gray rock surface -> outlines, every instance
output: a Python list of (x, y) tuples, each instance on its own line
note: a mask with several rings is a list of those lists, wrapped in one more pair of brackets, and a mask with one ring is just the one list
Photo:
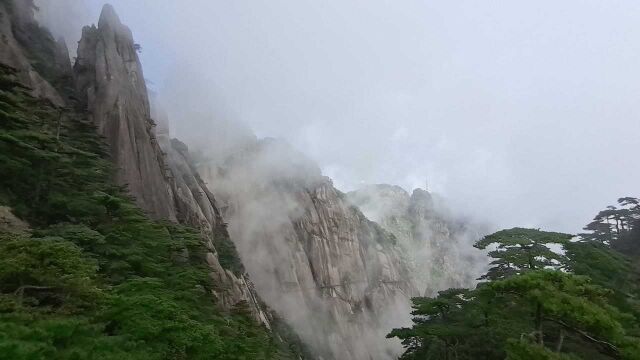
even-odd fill
[(117, 167), (116, 179), (119, 184), (126, 185), (140, 207), (156, 219), (176, 220), (176, 212), (170, 187), (168, 181), (163, 157), (154, 135), (154, 123), (151, 119), (147, 90), (140, 62), (135, 48), (131, 30), (121, 23), (113, 8), (109, 5), (104, 5), (97, 27), (93, 26), (83, 28), (74, 69), (76, 77), (76, 89), (81, 101), (87, 108), (100, 134), (106, 138), (112, 159)]
[(412, 277), (420, 290), (421, 294), (431, 296), (442, 290), (449, 288), (472, 287), (486, 264), (486, 258), (482, 252), (475, 250), (471, 245), (484, 234), (485, 230), (482, 226), (454, 216), (450, 212), (437, 197), (422, 189), (415, 189), (411, 195), (400, 187), (384, 184), (367, 186), (347, 194), (349, 201), (360, 208), (367, 216), (395, 235), (398, 241), (409, 250), (413, 271)]
[(394, 327), (405, 325), (409, 318), (409, 298), (417, 294), (404, 259), (406, 255), (393, 236), (365, 217), (357, 208), (353, 207), (312, 162), (281, 142), (267, 139), (256, 143), (243, 151), (233, 155), (213, 170), (204, 171), (211, 188), (226, 209), (223, 215), (229, 222), (229, 231), (261, 298), (294, 328), (305, 342), (323, 359), (392, 359), (401, 352), (400, 344), (384, 337)]
[(159, 146), (166, 155), (166, 162), (170, 175), (168, 179), (174, 199), (177, 219), (180, 223), (189, 225), (200, 229), (209, 251), (207, 255), (207, 262), (211, 270), (210, 274), (216, 286), (212, 294), (216, 299), (223, 309), (229, 310), (239, 303), (244, 302), (248, 304), (250, 309), (257, 320), (269, 327), (269, 320), (257, 297), (252, 284), (245, 273), (238, 274), (224, 268), (220, 263), (218, 253), (214, 245), (214, 236), (224, 237), (228, 240), (229, 236), (224, 222), (219, 212), (215, 198), (199, 175), (197, 170), (193, 164), (187, 145), (176, 139), (171, 139), (169, 131), (169, 121), (166, 115), (161, 111), (154, 109), (153, 115), (157, 122), (157, 137)]
[(78, 48), (74, 69), (76, 77), (76, 90), (97, 126), (98, 132), (106, 138), (113, 161), (117, 167), (116, 181), (127, 187), (139, 206), (154, 218), (179, 222), (200, 229), (209, 251), (207, 259), (216, 287), (213, 294), (222, 308), (229, 309), (241, 302), (247, 302), (258, 320), (268, 323), (251, 288), (251, 284), (244, 274), (236, 274), (221, 266), (214, 243), (214, 236), (229, 237), (216, 206), (215, 200), (193, 166), (186, 145), (177, 140), (170, 140), (167, 121), (161, 113), (153, 114), (162, 124), (156, 135), (156, 123), (152, 120), (149, 98), (142, 70), (131, 31), (121, 23), (113, 8), (109, 5), (104, 5), (97, 27), (85, 27)]
[[(32, 96), (47, 99), (57, 106), (63, 106), (65, 102), (58, 92), (33, 66), (33, 60), (29, 58), (30, 53), (29, 44), (36, 45), (29, 42), (29, 36), (45, 35), (44, 39), (39, 38), (38, 41), (50, 41), (53, 45), (55, 43), (48, 33), (37, 31), (39, 27), (34, 19), (32, 2), (25, 0), (0, 2), (0, 63), (18, 70), (18, 80), (31, 89)], [(66, 66), (61, 58), (63, 52), (59, 52), (55, 62), (60, 62), (60, 66)], [(67, 54), (67, 68), (70, 67)]]
[(15, 216), (12, 211), (10, 207), (4, 206), (0, 206), (0, 232), (22, 233), (26, 233), (30, 230), (28, 224)]

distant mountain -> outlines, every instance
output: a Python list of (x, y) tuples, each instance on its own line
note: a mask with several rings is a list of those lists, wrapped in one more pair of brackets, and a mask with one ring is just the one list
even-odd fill
[(380, 184), (367, 186), (347, 194), (348, 200), (360, 208), (367, 217), (378, 223), (397, 238), (400, 245), (407, 249), (414, 269), (413, 276), (421, 294), (430, 296), (448, 288), (465, 288), (473, 286), (477, 278), (484, 270), (486, 263), (485, 255), (473, 248), (473, 243), (489, 231), (486, 227), (466, 219), (455, 216), (438, 197), (422, 189), (415, 189), (411, 195), (399, 186)]

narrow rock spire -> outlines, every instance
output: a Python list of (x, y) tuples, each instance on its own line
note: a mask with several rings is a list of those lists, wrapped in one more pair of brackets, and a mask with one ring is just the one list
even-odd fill
[(103, 7), (99, 18), (98, 27), (115, 26), (122, 26), (119, 17), (116, 12), (113, 6), (107, 3)]
[(171, 189), (167, 178), (165, 160), (156, 140), (154, 124), (151, 119), (149, 99), (141, 64), (134, 46), (133, 36), (129, 28), (121, 23), (113, 7), (107, 4), (103, 7), (97, 27), (85, 27), (79, 44), (76, 63), (74, 67), (75, 72), (76, 88), (81, 101), (85, 104), (100, 134), (106, 138), (112, 159), (117, 166), (116, 181), (125, 186), (135, 198), (138, 205), (153, 217), (159, 219), (176, 220), (176, 212)]

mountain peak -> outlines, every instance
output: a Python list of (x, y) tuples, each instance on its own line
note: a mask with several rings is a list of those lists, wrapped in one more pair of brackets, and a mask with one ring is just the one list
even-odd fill
[(99, 20), (99, 27), (117, 25), (121, 25), (120, 20), (113, 6), (109, 4), (105, 4), (102, 9)]

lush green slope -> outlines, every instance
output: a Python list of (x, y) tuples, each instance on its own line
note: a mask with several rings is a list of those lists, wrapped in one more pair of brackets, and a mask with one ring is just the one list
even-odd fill
[(29, 96), (26, 90), (14, 81), (11, 69), (2, 67), (0, 74), (0, 205), (9, 206), (15, 214), (30, 223), (31, 231), (26, 233), (0, 231), (0, 358), (17, 359), (261, 359), (288, 358), (291, 353), (282, 342), (275, 340), (265, 328), (253, 322), (241, 305), (229, 314), (220, 314), (213, 301), (209, 290), (218, 286), (209, 278), (204, 259), (205, 249), (197, 231), (173, 224), (153, 222), (143, 215), (111, 180), (112, 169), (105, 157), (102, 141), (80, 111), (53, 108), (50, 104)]

